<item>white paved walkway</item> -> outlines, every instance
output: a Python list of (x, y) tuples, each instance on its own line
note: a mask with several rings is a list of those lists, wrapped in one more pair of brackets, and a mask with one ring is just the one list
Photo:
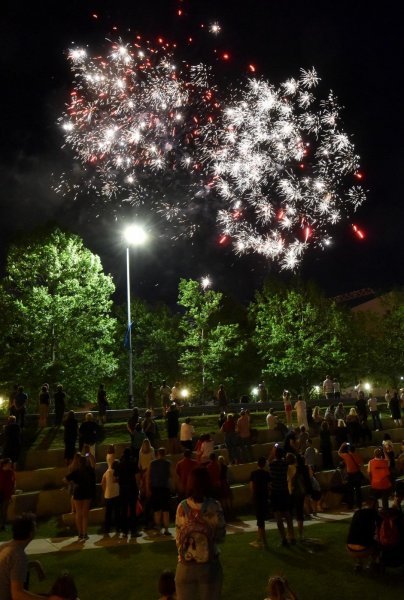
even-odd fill
[[(40, 554), (44, 554), (61, 551), (77, 551), (78, 549), (89, 550), (115, 546), (123, 546), (129, 544), (147, 544), (164, 541), (169, 542), (175, 538), (146, 532), (141, 537), (135, 538), (123, 538), (116, 535), (108, 535), (94, 534), (90, 535), (88, 540), (84, 541), (78, 541), (77, 536), (58, 538), (34, 539), (28, 546), (26, 551), (28, 555)], [(330, 522), (340, 521), (351, 517), (353, 513), (349, 511), (345, 512), (333, 513), (322, 513), (308, 521), (305, 521), (304, 528), (309, 527), (316, 524)], [(227, 524), (227, 534), (231, 534), (250, 533), (256, 531), (256, 522), (251, 520), (246, 521), (239, 521)], [(266, 524), (266, 529), (270, 531), (276, 529), (276, 523), (272, 521)], [(170, 528), (173, 537), (175, 533), (174, 528)]]

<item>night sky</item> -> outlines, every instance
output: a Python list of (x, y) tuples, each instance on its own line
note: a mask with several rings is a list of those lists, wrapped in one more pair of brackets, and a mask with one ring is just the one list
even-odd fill
[[(298, 74), (300, 68), (316, 68), (326, 88), (334, 91), (345, 108), (342, 115), (346, 131), (353, 133), (369, 197), (352, 219), (366, 232), (366, 240), (358, 241), (348, 223), (337, 225), (333, 246), (326, 251), (312, 250), (306, 254), (299, 272), (304, 279), (313, 279), (331, 296), (366, 287), (381, 291), (404, 284), (403, 265), (404, 260), (402, 174), (404, 28), (398, 2), (371, 3), (367, 0), (327, 2), (280, 0), (250, 0), (244, 3), (231, 0), (134, 0), (96, 1), (80, 0), (26, 2), (5, 0), (0, 21), (1, 116), (0, 171), (0, 269), (3, 274), (7, 245), (38, 225), (53, 222), (81, 235), (89, 248), (100, 255), (106, 271), (111, 273), (118, 288), (118, 297), (123, 296), (125, 285), (125, 254), (120, 232), (126, 213), (115, 221), (107, 207), (100, 215), (85, 198), (74, 203), (55, 194), (52, 187), (62, 172), (71, 169), (72, 155), (62, 148), (63, 138), (56, 121), (63, 111), (71, 86), (71, 75), (65, 53), (73, 43), (101, 48), (115, 26), (124, 40), (131, 41), (138, 32), (154, 37), (161, 35), (181, 42), (189, 32), (199, 32), (194, 55), (203, 59), (211, 58), (214, 45), (231, 53), (231, 60), (227, 65), (213, 63), (223, 82), (245, 76), (249, 63), (255, 63), (259, 73), (276, 84)], [(257, 256), (237, 257), (229, 249), (218, 245), (218, 232), (210, 219), (193, 241), (183, 237), (174, 244), (168, 239), (155, 238), (150, 245), (134, 254), (132, 263), (133, 293), (149, 301), (162, 300), (174, 305), (179, 277), (198, 277), (209, 273), (216, 287), (246, 302), (269, 274), (279, 271)], [(200, 35), (199, 24), (219, 21), (224, 31), (216, 42)], [(180, 21), (176, 13), (180, 5), (186, 15)], [(279, 274), (288, 280), (294, 276)]]

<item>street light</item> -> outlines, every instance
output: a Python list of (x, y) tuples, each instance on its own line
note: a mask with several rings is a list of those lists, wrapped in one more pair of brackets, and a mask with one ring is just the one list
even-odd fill
[[(202, 326), (201, 331), (201, 347), (202, 369), (202, 386), (203, 392), (205, 389), (205, 364), (203, 355), (204, 335), (204, 329)], [(203, 276), (200, 281), (200, 284), (204, 292), (211, 286), (212, 282), (209, 276)]]
[(132, 327), (131, 314), (130, 280), (130, 246), (140, 246), (144, 244), (148, 237), (146, 233), (140, 225), (131, 225), (126, 228), (124, 232), (124, 238), (127, 243), (126, 254), (127, 282), (127, 319), (128, 323), (127, 338), (127, 344), (129, 355), (129, 374), (128, 397), (128, 404), (129, 408), (133, 408), (133, 367), (132, 344), (132, 338), (131, 331)]

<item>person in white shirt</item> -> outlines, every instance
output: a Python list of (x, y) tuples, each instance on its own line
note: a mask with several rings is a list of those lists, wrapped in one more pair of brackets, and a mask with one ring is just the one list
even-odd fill
[(278, 424), (278, 417), (273, 414), (272, 409), (270, 409), (268, 414), (266, 418), (267, 426), (269, 430), (275, 430)]
[(333, 400), (334, 398), (334, 384), (332, 380), (328, 374), (326, 378), (323, 383), (323, 392), (327, 400)]
[(176, 382), (172, 388), (171, 390), (171, 394), (170, 398), (171, 402), (175, 402), (179, 401), (180, 397), (180, 391), (179, 386), (180, 386), (179, 382)]
[(299, 427), (303, 426), (308, 430), (309, 428), (307, 420), (307, 409), (306, 402), (303, 400), (301, 395), (299, 395), (297, 401), (294, 406), (296, 413), (298, 425)]
[(115, 460), (104, 473), (102, 478), (101, 485), (104, 494), (105, 506), (104, 531), (105, 535), (109, 533), (112, 525), (114, 525), (117, 533), (119, 533), (120, 522), (119, 507), (120, 509), (119, 494), (119, 484), (115, 476), (115, 470), (119, 465), (119, 461)]
[(190, 450), (193, 450), (193, 436), (195, 432), (194, 428), (191, 424), (191, 418), (187, 417), (181, 425), (180, 432), (180, 442), (183, 447)]
[(376, 431), (382, 430), (383, 429), (380, 417), (380, 415), (378, 407), (378, 401), (376, 396), (370, 396), (367, 403), (368, 405), (369, 410), (372, 417), (374, 429)]

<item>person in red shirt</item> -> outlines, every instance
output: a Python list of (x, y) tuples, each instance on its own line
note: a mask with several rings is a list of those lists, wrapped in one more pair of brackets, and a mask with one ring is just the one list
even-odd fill
[(187, 486), (189, 475), (194, 468), (198, 466), (198, 461), (192, 459), (192, 451), (188, 449), (184, 451), (184, 458), (179, 461), (176, 466), (177, 485), (177, 489), (180, 499), (185, 499), (187, 491)]
[(6, 524), (8, 507), (11, 499), (15, 491), (15, 473), (13, 468), (13, 464), (10, 458), (6, 458), (0, 462), (0, 530), (5, 530), (5, 526)]
[(360, 454), (356, 452), (355, 447), (349, 444), (344, 442), (338, 451), (338, 454), (345, 464), (347, 475), (347, 484), (349, 488), (349, 508), (353, 508), (355, 496), (356, 496), (356, 502), (357, 508), (361, 508), (362, 504), (362, 497), (361, 486), (363, 478), (361, 468), (363, 464), (363, 460)]
[(368, 470), (372, 491), (376, 498), (381, 498), (383, 509), (387, 510), (389, 507), (389, 499), (392, 489), (391, 475), (388, 458), (385, 457), (382, 449), (377, 447), (374, 451), (374, 458), (369, 461), (368, 466)]

